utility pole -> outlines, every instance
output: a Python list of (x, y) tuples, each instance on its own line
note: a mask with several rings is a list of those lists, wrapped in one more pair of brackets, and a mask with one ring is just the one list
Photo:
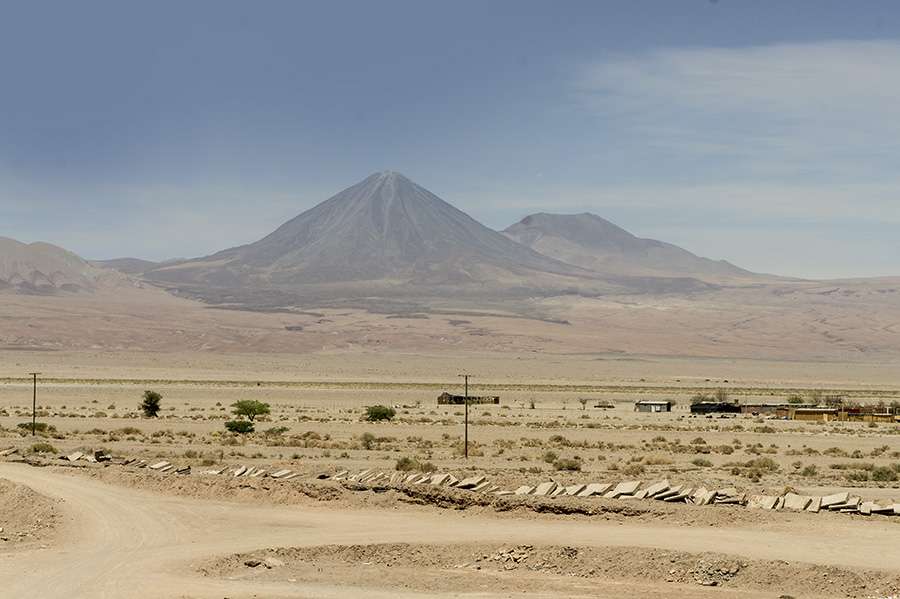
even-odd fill
[(468, 386), (469, 374), (461, 374), (457, 376), (464, 378), (465, 390), (464, 398), (465, 396), (464, 437), (464, 458), (468, 460), (468, 419), (469, 405)]
[(33, 400), (32, 423), (32, 436), (35, 436), (36, 432), (36, 398), (37, 378), (41, 373), (37, 372), (28, 373), (33, 377)]

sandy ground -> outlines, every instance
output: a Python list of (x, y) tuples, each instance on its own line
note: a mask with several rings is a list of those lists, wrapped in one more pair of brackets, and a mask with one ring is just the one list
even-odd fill
[[(66, 518), (49, 547), (17, 550), (0, 554), (0, 577), (9, 596), (63, 597), (356, 597), (511, 596), (549, 597), (568, 596), (617, 597), (659, 594), (670, 597), (777, 597), (788, 592), (795, 597), (883, 596), (900, 588), (900, 548), (894, 528), (833, 520), (826, 525), (800, 525), (787, 532), (734, 528), (692, 527), (563, 518), (503, 518), (433, 509), (331, 508), (327, 504), (286, 506), (256, 505), (170, 496), (136, 488), (127, 488), (51, 469), (0, 463), (0, 478), (24, 485), (49, 498), (59, 499)], [(492, 555), (513, 550), (532, 552), (544, 567), (498, 568)], [(273, 569), (243, 567), (249, 552), (283, 558)], [(618, 573), (597, 566), (614, 556), (630, 556), (634, 564)], [(776, 582), (764, 575), (767, 563), (789, 562), (786, 578)], [(648, 577), (641, 573), (656, 562), (655, 575)], [(457, 565), (468, 569), (466, 576), (459, 576)], [(720, 586), (703, 586), (715, 578)], [(351, 557), (361, 551), (364, 561)], [(278, 550), (274, 547), (312, 548)]]

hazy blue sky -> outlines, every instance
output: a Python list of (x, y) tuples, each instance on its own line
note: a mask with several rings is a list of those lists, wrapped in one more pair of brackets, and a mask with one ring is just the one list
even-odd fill
[(493, 228), (503, 228), (531, 212), (596, 212), (642, 236), (658, 238), (756, 270), (804, 276), (900, 275), (900, 4), (893, 2), (719, 0), (593, 1), (226, 2), (222, 1), (0, 2), (0, 234), (28, 241), (47, 239), (93, 259), (129, 255), (154, 259), (199, 255), (254, 240), (284, 221), (377, 170), (396, 169)]

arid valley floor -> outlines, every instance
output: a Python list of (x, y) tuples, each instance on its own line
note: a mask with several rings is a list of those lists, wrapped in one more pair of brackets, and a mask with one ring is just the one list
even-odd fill
[[(888, 505), (900, 502), (899, 482), (870, 477), (900, 465), (900, 427), (886, 424), (796, 422), (750, 416), (690, 417), (691, 395), (722, 389), (745, 402), (783, 401), (787, 395), (829, 389), (865, 403), (900, 399), (895, 363), (808, 362), (520, 352), (379, 352), (350, 349), (303, 354), (181, 353), (78, 351), (5, 351), (0, 354), (0, 447), (19, 449), (0, 463), (0, 574), (12, 597), (26, 597), (39, 584), (41, 597), (511, 597), (889, 597), (900, 592), (900, 517), (782, 510), (599, 497), (507, 495), (399, 482), (422, 469), (465, 477), (481, 476), (502, 491), (551, 481), (562, 485), (666, 480), (694, 488), (737, 488), (741, 493), (826, 495), (843, 491)], [(500, 395), (501, 405), (470, 407), (470, 458), (462, 458), (463, 406), (437, 406), (440, 391), (461, 392), (460, 372), (473, 373), (470, 393)], [(255, 398), (272, 405), (272, 413), (247, 437), (224, 432), (232, 402)], [(53, 428), (34, 439), (17, 426), (30, 420), (32, 386), (24, 372), (45, 372), (38, 388), (38, 420)], [(160, 418), (141, 418), (137, 406), (146, 388), (163, 394)], [(635, 399), (675, 399), (672, 414), (634, 413)], [(398, 413), (392, 422), (364, 422), (366, 405), (393, 405)], [(344, 471), (385, 472), (379, 483), (322, 479)], [(115, 458), (111, 463), (69, 462), (59, 456), (103, 450)], [(192, 467), (189, 473), (160, 472), (125, 459)], [(245, 465), (265, 474), (235, 477), (233, 471)], [(281, 469), (300, 475), (284, 480), (270, 476)], [(567, 460), (576, 460), (581, 470), (559, 468)]]

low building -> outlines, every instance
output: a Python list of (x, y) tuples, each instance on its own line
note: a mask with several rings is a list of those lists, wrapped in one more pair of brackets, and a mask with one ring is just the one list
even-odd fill
[[(456, 395), (445, 392), (438, 397), (438, 405), (466, 405), (466, 396), (462, 395)], [(500, 396), (468, 396), (468, 405), (500, 405)]]
[(635, 411), (649, 413), (670, 412), (672, 407), (672, 401), (654, 400), (642, 400), (634, 403)]
[(793, 420), (808, 421), (818, 421), (825, 422), (834, 421), (839, 419), (839, 411), (835, 408), (822, 407), (808, 408), (792, 408), (788, 410), (788, 418)]
[(702, 415), (718, 413), (731, 414), (741, 413), (741, 406), (738, 404), (727, 402), (700, 402), (691, 404), (690, 409), (692, 414)]

